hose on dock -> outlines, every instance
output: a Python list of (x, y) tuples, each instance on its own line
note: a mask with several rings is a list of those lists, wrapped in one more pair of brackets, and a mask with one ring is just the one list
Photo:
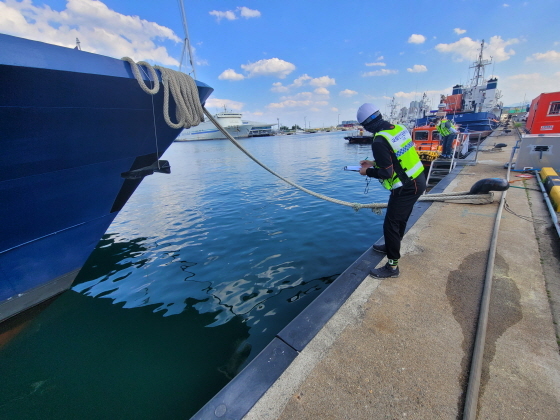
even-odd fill
[[(478, 400), (479, 396), (486, 335), (487, 329), (490, 300), (498, 235), (502, 213), (506, 199), (507, 189), (503, 191), (496, 215), (491, 240), (482, 295), (473, 353), (470, 369), (463, 415), (463, 420), (476, 420), (478, 407)], [(513, 148), (510, 158), (506, 178), (508, 184), (510, 179), (511, 164), (515, 153), (515, 148)]]
[[(386, 208), (388, 203), (370, 203), (366, 204), (349, 202), (332, 198), (322, 194), (314, 192), (291, 181), (281, 176), (261, 162), (248, 151), (232, 136), (223, 128), (219, 122), (215, 120), (205, 107), (203, 107), (203, 112), (214, 125), (237, 147), (252, 160), (268, 172), (294, 187), (317, 198), (337, 204), (351, 207), (356, 211), (365, 208), (369, 208), (374, 211)], [(493, 194), (490, 192), (486, 194), (469, 194), (469, 192), (454, 192), (452, 193), (429, 194), (420, 196), (419, 201), (452, 201), (464, 203), (484, 204), (493, 202)]]

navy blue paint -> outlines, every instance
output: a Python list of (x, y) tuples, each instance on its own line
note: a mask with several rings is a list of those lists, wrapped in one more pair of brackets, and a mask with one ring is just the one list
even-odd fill
[[(0, 64), (5, 64), (11, 66), (67, 71), (71, 72), (125, 78), (134, 78), (128, 63), (117, 59), (71, 48), (67, 48), (3, 34), (0, 34), (0, 42), (2, 54), (0, 58)], [(201, 82), (197, 81), (198, 88), (208, 88), (210, 92), (205, 93), (203, 103), (210, 94), (213, 89)], [(143, 76), (144, 80), (148, 80), (147, 76)]]
[[(0, 302), (14, 295), (44, 284), (57, 277), (80, 268), (137, 185), (127, 185), (121, 174), (142, 165), (151, 165), (165, 152), (181, 130), (168, 127), (163, 117), (163, 88), (154, 96), (144, 93), (130, 72), (130, 65), (122, 60), (0, 34), (0, 89), (0, 120), (2, 124), (0, 140), (0, 195), (2, 199), (0, 213)], [(206, 85), (197, 81), (200, 99), (203, 103), (213, 90)], [(175, 105), (171, 100), (169, 114), (175, 120)]]
[[(498, 125), (498, 123), (492, 120), (497, 120), (497, 117), (492, 112), (467, 112), (463, 113), (449, 114), (445, 117), (453, 120), (458, 124), (460, 124), (459, 130), (462, 132), (485, 131), (493, 131)], [(435, 114), (430, 116), (421, 118), (416, 120), (416, 126), (426, 125), (429, 119), (435, 118)]]
[(276, 338), (264, 349), (223, 389), (190, 419), (205, 420), (217, 419), (224, 420), (241, 419), (254, 405), (278, 378), (297, 356), (296, 351), (277, 338)]
[(107, 229), (117, 213), (113, 213), (102, 217), (31, 242), (23, 246), (17, 247), (8, 252), (0, 253), (0, 301), (37, 286), (46, 283), (50, 280), (80, 268), (98, 243), (100, 238)]

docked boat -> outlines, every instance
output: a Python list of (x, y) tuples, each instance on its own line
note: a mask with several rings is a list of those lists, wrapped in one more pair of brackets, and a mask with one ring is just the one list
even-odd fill
[[(411, 131), (411, 135), (414, 146), (425, 168), (429, 168), (434, 160), (439, 159), (442, 151), (441, 136), (437, 129), (434, 125), (414, 127)], [(464, 159), (471, 151), (475, 147), (470, 142), (470, 134), (466, 133), (457, 133), (452, 143), (453, 154), (455, 159)]]
[(414, 146), (424, 166), (429, 167), (432, 161), (436, 159), (440, 156), (442, 148), (441, 143), (441, 137), (435, 126), (419, 126), (412, 129), (411, 134)]
[(373, 136), (371, 135), (364, 135), (364, 130), (362, 129), (357, 132), (357, 133), (353, 135), (345, 136), (344, 139), (348, 141), (349, 144), (372, 144), (373, 142)]
[(482, 41), (478, 59), (469, 67), (474, 69), (473, 76), (468, 86), (457, 85), (453, 87), (452, 94), (441, 98), (441, 109), (432, 111), (427, 115), (416, 120), (416, 126), (424, 126), (435, 120), (436, 117), (445, 115), (448, 119), (453, 120), (461, 132), (479, 134), (484, 138), (492, 133), (498, 126), (502, 111), (501, 93), (497, 88), (498, 81), (496, 77), (485, 79), (484, 68), (492, 63), (492, 61), (483, 59), (484, 41)]
[(253, 121), (243, 121), (252, 126), (249, 132), (248, 137), (263, 137), (274, 136), (275, 134), (272, 128), (272, 124), (262, 123), (257, 122)]
[[(0, 34), (0, 120), (2, 124), (0, 140), (0, 201), (0, 322), (68, 289), (99, 240), (145, 176), (158, 172), (169, 172), (169, 164), (159, 159), (182, 130), (167, 125), (164, 115), (164, 89), (152, 96), (141, 89), (128, 62), (82, 51)], [(214, 89), (201, 82), (196, 82), (197, 93), (202, 105)], [(169, 115), (175, 115), (175, 102), (169, 101)], [(145, 83), (150, 84), (149, 76), (143, 76)]]
[(348, 141), (349, 144), (372, 144), (373, 140), (373, 136), (361, 135), (363, 136), (357, 135), (353, 136), (345, 136), (344, 139)]
[[(218, 113), (213, 116), (220, 125), (225, 128), (230, 135), (235, 138), (243, 138), (248, 137), (252, 126), (248, 121), (243, 121), (241, 113), (225, 112)], [(176, 140), (177, 141), (210, 140), (215, 139), (224, 139), (227, 137), (210, 121), (206, 121), (197, 126), (182, 130)]]

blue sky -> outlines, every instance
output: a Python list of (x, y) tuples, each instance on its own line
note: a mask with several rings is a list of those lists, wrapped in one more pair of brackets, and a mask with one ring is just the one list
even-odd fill
[[(475, 60), (481, 40), (486, 40), (485, 58), (493, 57), (494, 64), (486, 68), (487, 74), (497, 76), (504, 106), (527, 102), (541, 93), (560, 90), (560, 32), (558, 28), (560, 0), (501, 1), (451, 0), (444, 2), (418, 0), (362, 1), (188, 0), (184, 2), (194, 57), (197, 78), (216, 89), (206, 106), (212, 113), (224, 109), (242, 112), (245, 119), (288, 125), (297, 124), (317, 128), (335, 125), (340, 121), (355, 119), (356, 109), (364, 102), (375, 102), (384, 111), (393, 96), (401, 106), (408, 106), (411, 100), (419, 100), (425, 91), (435, 104), (441, 94), (450, 94), (453, 84), (467, 83), (472, 72), (468, 66)], [(0, 32), (36, 40), (73, 47), (78, 36), (83, 50), (119, 58), (129, 56), (137, 60), (146, 60), (176, 69), (181, 56), (184, 35), (178, 0), (141, 1), (135, 0), (0, 0)]]

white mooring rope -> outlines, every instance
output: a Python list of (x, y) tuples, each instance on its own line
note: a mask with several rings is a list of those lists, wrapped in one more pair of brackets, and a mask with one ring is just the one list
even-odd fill
[[(171, 128), (189, 128), (197, 125), (204, 120), (204, 115), (237, 147), (252, 160), (267, 171), (292, 186), (317, 198), (337, 204), (351, 207), (356, 211), (366, 207), (378, 212), (383, 208), (387, 208), (387, 203), (370, 203), (366, 204), (354, 203), (336, 199), (314, 192), (287, 179), (278, 174), (254, 157), (235, 140), (213, 117), (200, 102), (195, 81), (187, 74), (159, 66), (152, 67), (149, 63), (142, 61), (137, 63), (129, 57), (121, 58), (130, 64), (132, 71), (142, 90), (151, 95), (159, 93), (159, 79), (155, 70), (160, 71), (164, 88), (164, 119)], [(480, 204), (493, 202), (493, 193), (475, 195), (471, 195), (467, 192), (452, 193), (431, 194), (421, 196), (418, 201), (441, 201), (466, 202)], [(139, 64), (147, 68), (154, 82), (154, 86), (151, 90), (145, 83), (139, 69)], [(176, 103), (176, 116), (179, 123), (173, 123), (169, 116), (169, 89)]]
[[(374, 211), (387, 207), (387, 203), (373, 203), (365, 204), (348, 202), (332, 198), (319, 193), (314, 192), (287, 179), (278, 174), (254, 157), (245, 149), (216, 121), (204, 106), (203, 109), (204, 113), (213, 124), (237, 147), (252, 160), (264, 169), (280, 179), (296, 188), (313, 196), (333, 203), (351, 207), (356, 211), (365, 208), (370, 208)], [(493, 202), (493, 193), (474, 195), (469, 194), (469, 192), (456, 192), (452, 193), (445, 193), (422, 195), (418, 201), (452, 201), (456, 202), (460, 200), (464, 204), (466, 200), (471, 203), (482, 204)]]
[[(142, 90), (151, 95), (156, 95), (159, 91), (159, 79), (156, 70), (160, 71), (161, 76), (164, 89), (164, 100), (163, 107), (164, 119), (169, 126), (176, 129), (183, 128), (188, 128), (195, 126), (204, 121), (204, 115), (202, 106), (199, 97), (196, 82), (187, 74), (159, 66), (152, 67), (149, 63), (142, 61), (137, 63), (129, 57), (123, 57), (122, 60), (127, 61), (130, 65), (132, 71)], [(154, 85), (153, 89), (148, 88), (144, 81), (140, 72), (139, 65), (141, 65), (148, 69)], [(176, 105), (176, 115), (177, 123), (172, 122), (169, 113), (169, 92), (170, 90)]]

